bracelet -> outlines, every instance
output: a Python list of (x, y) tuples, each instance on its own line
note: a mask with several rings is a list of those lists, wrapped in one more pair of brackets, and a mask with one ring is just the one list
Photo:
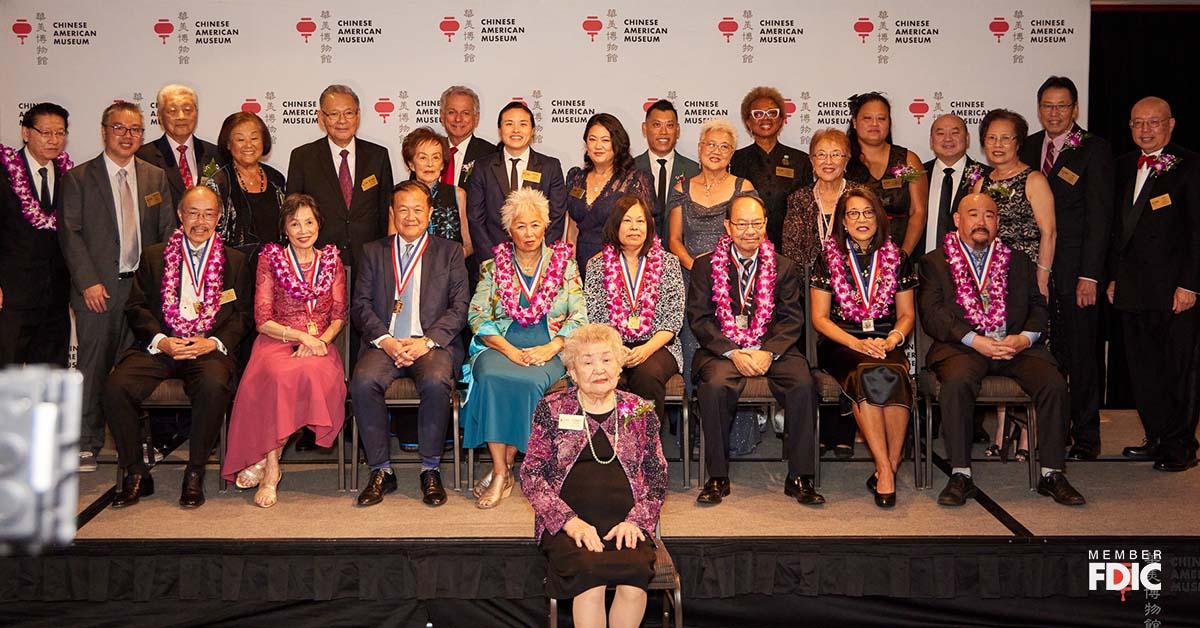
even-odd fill
[(1052, 273), (1052, 272), (1051, 268), (1049, 268), (1040, 264), (1041, 263), (1036, 263), (1036, 267), (1040, 270), (1044, 271), (1048, 273)]
[(894, 329), (889, 332), (887, 336), (890, 337), (893, 333), (899, 335), (901, 339), (899, 344), (903, 344), (905, 342), (906, 338), (904, 334), (895, 329)]

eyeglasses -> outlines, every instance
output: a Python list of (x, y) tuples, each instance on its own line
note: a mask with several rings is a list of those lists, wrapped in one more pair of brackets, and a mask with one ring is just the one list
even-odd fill
[(184, 212), (184, 216), (193, 221), (202, 220), (206, 222), (213, 222), (217, 220), (219, 216), (219, 212), (215, 211), (188, 210)]
[(37, 132), (44, 140), (57, 139), (61, 140), (68, 136), (68, 131), (62, 130), (44, 131), (35, 127), (28, 127), (32, 130)]
[(1038, 108), (1043, 111), (1050, 112), (1064, 113), (1072, 109), (1075, 105), (1075, 103), (1063, 104), (1057, 104), (1041, 103)]
[(875, 209), (867, 209), (865, 210), (849, 210), (845, 212), (846, 218), (850, 220), (870, 219), (874, 219), (876, 215)]
[(732, 145), (725, 143), (718, 143), (713, 141), (701, 142), (701, 146), (711, 151), (715, 151), (721, 153), (729, 153), (735, 149)]
[(779, 117), (781, 111), (777, 108), (765, 109), (767, 110), (753, 109), (750, 112), (751, 117), (756, 120), (767, 119), (775, 119)]
[(346, 111), (334, 112), (322, 111), (322, 114), (328, 118), (335, 120), (345, 120), (350, 121), (356, 119), (359, 114), (359, 110), (357, 109), (344, 110)]
[(137, 136), (142, 136), (146, 129), (142, 127), (127, 127), (121, 124), (112, 124), (108, 126), (116, 136), (121, 137), (128, 135)]
[(747, 222), (729, 222), (734, 231), (741, 233), (749, 231), (756, 232), (764, 228), (766, 224), (766, 222), (762, 220)]
[(840, 152), (823, 152), (814, 153), (812, 156), (815, 161), (838, 161), (848, 156), (844, 153)]
[(1152, 130), (1157, 130), (1170, 119), (1151, 118), (1149, 119), (1137, 119), (1131, 120), (1129, 124), (1131, 128), (1135, 129), (1144, 128), (1148, 128)]
[(1001, 136), (989, 135), (984, 138), (984, 143), (999, 146), (1006, 146), (1014, 144), (1017, 138), (1014, 136)]

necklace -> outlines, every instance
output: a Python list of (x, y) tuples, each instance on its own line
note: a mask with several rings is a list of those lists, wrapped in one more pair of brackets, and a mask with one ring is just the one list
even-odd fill
[(711, 177), (704, 173), (702, 184), (705, 190), (706, 194), (711, 194), (713, 188), (723, 183), (729, 176), (727, 172), (722, 172), (721, 178), (717, 181), (711, 181)]
[(588, 189), (589, 195), (593, 198), (597, 197), (599, 193), (607, 184), (611, 180), (612, 174), (611, 169), (606, 175), (600, 175), (598, 171), (594, 170), (587, 176), (590, 181), (593, 175), (597, 179), (603, 178), (594, 185), (589, 181), (588, 183)]
[(258, 186), (257, 190), (251, 190), (243, 177), (242, 169), (235, 165), (234, 169), (239, 183), (243, 190), (253, 193), (259, 193), (266, 190), (266, 184), (265, 173), (261, 165), (257, 166), (258, 181), (257, 182)]
[[(821, 241), (826, 240), (831, 232), (835, 211), (826, 213), (823, 208), (821, 191), (818, 183), (814, 185), (814, 197), (818, 210), (819, 221), (818, 225), (819, 233), (819, 237)], [(840, 198), (841, 194), (846, 190), (846, 180), (843, 178), (841, 182), (841, 186), (836, 196)]]
[[(620, 418), (618, 415), (614, 430), (614, 439), (612, 443), (613, 455), (607, 460), (601, 460), (597, 454), (592, 439), (591, 430), (586, 430), (588, 435), (588, 444), (594, 460), (598, 463), (604, 465), (610, 464), (617, 459), (617, 450), (619, 442), (620, 428)], [(582, 400), (577, 393), (577, 398), (584, 413), (587, 413)], [(612, 411), (618, 413), (618, 408), (614, 407)], [(603, 430), (602, 423), (599, 428)]]

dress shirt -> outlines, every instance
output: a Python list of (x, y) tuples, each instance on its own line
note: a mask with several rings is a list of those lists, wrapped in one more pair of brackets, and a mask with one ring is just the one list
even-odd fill
[[(1140, 195), (1143, 187), (1150, 175), (1151, 169), (1148, 164), (1138, 169), (1136, 177), (1133, 197), (1134, 203)], [(1147, 156), (1157, 157), (1161, 156), (1163, 149), (1161, 148), (1151, 153), (1142, 153)]]
[(341, 147), (334, 143), (332, 139), (328, 139), (328, 142), (333, 160), (334, 174), (335, 180), (338, 180), (341, 158), (341, 151), (344, 150), (350, 151), (346, 157), (348, 164), (352, 187), (356, 179), (356, 171), (355, 167), (356, 161), (356, 138), (352, 138), (345, 147)]
[(667, 190), (667, 196), (670, 197), (672, 186), (673, 170), (673, 166), (675, 159), (676, 151), (672, 150), (669, 154), (662, 156), (656, 155), (653, 150), (648, 150), (649, 168), (654, 180), (653, 191), (656, 195), (659, 188), (659, 159), (666, 159), (665, 165), (667, 180), (666, 186)]
[(447, 150), (447, 158), (452, 161), (451, 166), (453, 174), (455, 186), (461, 186), (461, 181), (462, 169), (465, 164), (465, 154), (469, 145), (473, 138), (473, 134), (470, 134), (459, 143), (450, 145), (450, 148), (457, 149), (451, 157), (451, 151)]
[(1047, 154), (1047, 150), (1049, 146), (1053, 145), (1054, 149), (1055, 163), (1062, 152), (1066, 139), (1071, 130), (1068, 131), (1060, 134), (1056, 138), (1051, 138), (1048, 132), (1046, 133), (1040, 155), (1040, 160), (1035, 169), (1040, 172), (1045, 160)]
[[(127, 181), (131, 191), (134, 212), (138, 219), (135, 228), (138, 240), (139, 258), (141, 250), (140, 205), (139, 193), (135, 163), (137, 158), (131, 158), (128, 164), (123, 167), (116, 164), (107, 153), (103, 153), (113, 198), (118, 240), (122, 231), (123, 221), (121, 207), (121, 193), (119, 185), (118, 172), (123, 169), (127, 172)], [(137, 264), (130, 268), (121, 267), (118, 261), (118, 273), (137, 271)], [(118, 251), (123, 251), (124, 247), (118, 242)]]
[[(942, 244), (938, 240), (937, 236), (942, 180), (945, 168), (953, 168), (954, 172), (951, 176), (952, 188), (951, 186), (952, 195), (956, 194), (960, 186), (967, 163), (965, 154), (953, 164), (945, 164), (940, 157), (935, 160), (930, 172), (929, 196), (925, 240), (927, 252), (937, 249)], [(951, 201), (951, 214), (955, 209), (952, 196)], [(948, 229), (953, 230), (952, 217)]]
[(530, 148), (527, 147), (520, 155), (512, 155), (505, 146), (501, 152), (502, 156), (505, 176), (506, 178), (511, 176), (512, 162), (511, 160), (515, 158), (519, 160), (517, 164), (517, 182), (518, 188), (523, 187), (524, 175), (529, 163)]
[[(52, 160), (43, 165), (38, 162), (26, 146), (23, 150), (25, 159), (30, 169), (31, 173), (30, 187), (32, 192), (35, 197), (40, 199), (40, 192), (41, 178), (38, 172), (38, 168), (45, 167), (47, 170), (47, 183), (51, 196), (52, 204), (55, 199), (55, 184), (57, 174), (55, 168), (55, 164)], [(42, 208), (46, 211), (50, 211), (51, 208)], [(119, 200), (117, 206), (119, 210)]]
[[(405, 303), (404, 310), (399, 316), (407, 316), (410, 323), (410, 332), (413, 337), (422, 337), (424, 333), (421, 326), (419, 313), (420, 309), (421, 283), (421, 278), (423, 259), (417, 258), (410, 280), (412, 298), (410, 302)], [(391, 321), (389, 316), (388, 327), (390, 332), (380, 336), (371, 341), (372, 345), (379, 348), (382, 341), (390, 337)], [(420, 240), (420, 236), (415, 240), (410, 241), (405, 239), (400, 235), (396, 235), (393, 240), (401, 243), (401, 255), (403, 255), (403, 246), (407, 244), (415, 244)], [(388, 272), (394, 273), (394, 253), (389, 246)], [(394, 290), (394, 298), (398, 297), (399, 283), (397, 283)], [(415, 250), (414, 255), (420, 251)]]
[[(194, 185), (199, 184), (202, 173), (198, 170), (196, 161), (194, 135), (188, 137), (187, 141), (182, 144), (178, 143), (168, 135), (166, 137), (172, 151), (173, 156), (177, 163), (179, 154), (178, 147), (185, 144), (187, 148), (185, 155)], [(176, 168), (178, 171), (178, 162)]]

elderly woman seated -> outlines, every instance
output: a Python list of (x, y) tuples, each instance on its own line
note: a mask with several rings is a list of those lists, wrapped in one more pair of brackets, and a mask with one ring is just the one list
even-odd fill
[(529, 443), (521, 469), (521, 486), (535, 513), (535, 535), (548, 559), (547, 593), (555, 598), (574, 598), (573, 615), (576, 626), (605, 626), (605, 586), (616, 585), (616, 595), (607, 620), (609, 626), (639, 626), (646, 604), (646, 588), (654, 573), (653, 535), (666, 492), (667, 468), (659, 439), (660, 420), (651, 402), (616, 388), (626, 351), (620, 335), (610, 326), (590, 324), (577, 329), (565, 342), (561, 358), (575, 386), (547, 396), (536, 405)]

